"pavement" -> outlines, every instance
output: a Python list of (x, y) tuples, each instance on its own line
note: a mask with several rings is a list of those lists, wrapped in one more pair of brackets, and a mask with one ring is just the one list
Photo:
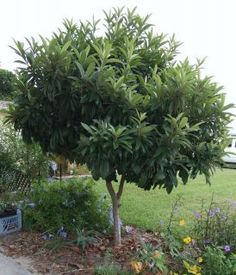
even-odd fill
[(4, 255), (0, 253), (0, 275), (30, 275), (34, 274), (28, 271), (15, 260), (11, 258), (7, 257)]

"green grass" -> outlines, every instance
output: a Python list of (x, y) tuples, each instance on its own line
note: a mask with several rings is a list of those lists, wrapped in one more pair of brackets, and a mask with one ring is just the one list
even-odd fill
[[(151, 191), (144, 191), (133, 184), (126, 184), (124, 190), (121, 201), (122, 205), (120, 209), (121, 219), (127, 224), (135, 225), (144, 228), (154, 230), (157, 228), (160, 223), (160, 219), (166, 221), (170, 214), (173, 204), (180, 194), (183, 198), (184, 206), (179, 213), (179, 217), (188, 220), (192, 217), (191, 210), (198, 210), (201, 206), (203, 200), (206, 204), (210, 202), (213, 194), (214, 194), (214, 201), (220, 203), (228, 199), (236, 201), (236, 169), (225, 169), (223, 170), (218, 170), (212, 179), (212, 185), (210, 186), (205, 183), (204, 177), (199, 176), (197, 179), (189, 181), (185, 187), (180, 183), (178, 187), (173, 190), (171, 194), (167, 194), (165, 190), (156, 189)], [(106, 188), (104, 183), (101, 182), (96, 184), (96, 189), (102, 193), (107, 193)]]

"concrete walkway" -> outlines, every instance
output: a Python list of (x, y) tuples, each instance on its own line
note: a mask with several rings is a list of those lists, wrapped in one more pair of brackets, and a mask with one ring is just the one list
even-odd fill
[(25, 269), (18, 263), (13, 259), (5, 256), (4, 255), (0, 253), (0, 275), (31, 275), (34, 273), (31, 273)]

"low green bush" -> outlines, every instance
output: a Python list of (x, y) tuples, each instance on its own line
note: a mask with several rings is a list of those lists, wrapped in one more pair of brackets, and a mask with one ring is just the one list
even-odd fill
[(108, 228), (108, 207), (105, 201), (94, 191), (92, 179), (74, 179), (60, 182), (54, 181), (50, 182), (44, 181), (33, 185), (33, 189), (28, 198), (29, 201), (33, 207), (25, 206), (23, 208), (23, 225), (26, 230), (36, 230), (42, 232), (48, 231), (56, 233), (63, 226), (67, 232), (75, 232), (79, 228), (85, 228), (89, 230), (93, 230), (102, 231)]
[(236, 274), (236, 258), (235, 254), (231, 255), (229, 256), (231, 257), (227, 257), (220, 248), (212, 247), (207, 247), (203, 256), (204, 262), (203, 271), (202, 269), (202, 274), (209, 275), (220, 275), (218, 274), (231, 275)]

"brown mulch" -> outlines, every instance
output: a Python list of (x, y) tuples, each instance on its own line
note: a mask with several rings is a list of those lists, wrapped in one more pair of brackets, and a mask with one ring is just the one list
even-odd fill
[(59, 274), (64, 275), (89, 274), (93, 274), (94, 267), (107, 263), (115, 262), (121, 265), (126, 270), (130, 270), (130, 262), (134, 259), (136, 251), (140, 246), (141, 242), (152, 243), (156, 248), (160, 248), (163, 244), (159, 236), (151, 232), (143, 231), (132, 228), (132, 232), (127, 233), (123, 236), (122, 245), (114, 249), (111, 236), (103, 236), (98, 238), (98, 242), (88, 246), (84, 251), (77, 246), (73, 245), (61, 246), (57, 249), (52, 249), (46, 248), (50, 241), (47, 241), (42, 238), (42, 234), (29, 232), (22, 232), (8, 235), (0, 238), (1, 245), (3, 252), (8, 256), (16, 258), (23, 256), (32, 259), (33, 267), (40, 274)]

